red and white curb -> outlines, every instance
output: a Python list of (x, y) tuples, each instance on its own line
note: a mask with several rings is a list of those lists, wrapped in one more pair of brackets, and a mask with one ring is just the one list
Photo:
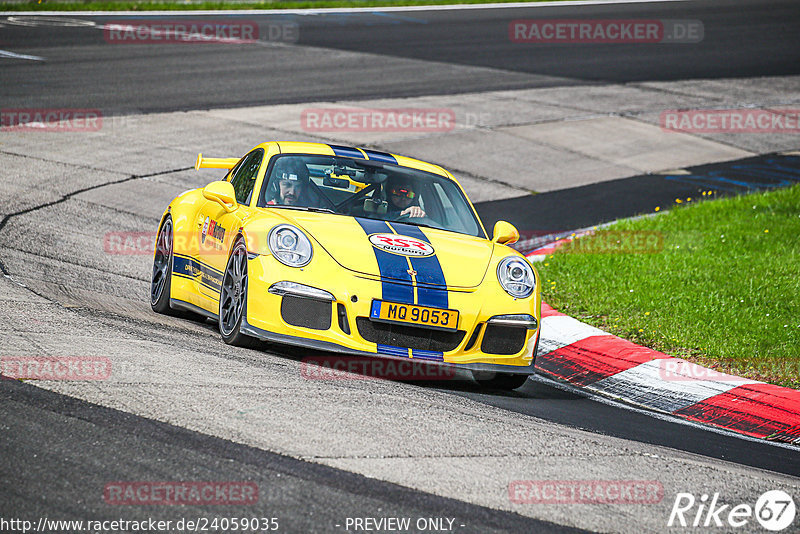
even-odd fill
[(545, 244), (534, 249), (524, 253), (527, 258), (531, 261), (542, 261), (549, 255), (553, 254), (556, 250), (577, 238), (592, 234), (595, 229), (583, 229), (558, 238), (554, 240), (550, 240)]
[(573, 385), (597, 394), (637, 406), (756, 438), (795, 444), (800, 444), (800, 391), (717, 372), (633, 343), (586, 324), (557, 311), (543, 303), (540, 341), (536, 359), (537, 373)]

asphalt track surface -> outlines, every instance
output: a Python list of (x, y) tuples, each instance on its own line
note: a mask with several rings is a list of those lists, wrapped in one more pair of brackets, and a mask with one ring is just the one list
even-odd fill
[[(103, 22), (123, 20), (127, 17), (76, 17), (83, 21), (95, 21), (99, 26), (20, 25), (0, 21), (0, 49), (43, 57), (45, 61), (3, 59), (0, 77), (4, 107), (62, 107), (102, 109), (106, 115), (144, 112), (248, 106), (326, 100), (385, 98), (597, 83), (798, 74), (800, 69), (800, 11), (793, 0), (749, 1), (709, 1), (477, 10), (417, 11), (406, 13), (351, 13), (308, 15), (243, 15), (237, 19), (258, 21), (265, 39), (270, 27), (296, 23), (299, 47), (286, 46), (280, 42), (240, 45), (205, 44), (201, 46), (107, 44), (101, 27)], [(625, 19), (698, 20), (704, 25), (704, 40), (694, 44), (587, 44), (577, 47), (566, 44), (522, 44), (511, 42), (508, 35), (509, 22), (518, 19), (563, 19), (578, 16), (582, 18)], [(216, 20), (221, 17), (182, 16), (184, 20)], [(182, 17), (176, 13), (156, 20), (175, 20)]]
[[(121, 516), (130, 521), (152, 519), (177, 521), (182, 518), (213, 517), (220, 512), (216, 506), (162, 507), (155, 513), (147, 507), (128, 507), (123, 513), (98, 499), (109, 480), (128, 481), (133, 473), (129, 465), (140, 465), (135, 471), (139, 480), (204, 480), (249, 481), (259, 486), (258, 502), (254, 505), (225, 506), (225, 517), (255, 517), (276, 518), (281, 532), (320, 532), (342, 530), (346, 517), (371, 517), (377, 513), (389, 517), (446, 517), (454, 519), (457, 530), (464, 532), (546, 532), (567, 533), (583, 531), (510, 513), (472, 505), (457, 500), (430, 495), (344, 471), (271, 453), (60, 395), (11, 380), (3, 380), (0, 386), (0, 410), (4, 415), (2, 444), (4, 487), (0, 514), (4, 517), (47, 517), (65, 520), (116, 520)], [(113, 465), (106, 460), (112, 450), (114, 458)], [(42, 450), (41, 442), (52, 446)], [(15, 465), (14, 473), (6, 470)]]
[(713, 190), (717, 198), (792, 185), (800, 181), (800, 157), (770, 154), (735, 161), (702, 165), (683, 170), (686, 174), (648, 174), (528, 196), (477, 203), (476, 209), (487, 228), (492, 227), (497, 220), (506, 220), (519, 228), (529, 229), (539, 235), (545, 235), (589, 227), (617, 220), (654, 212), (656, 208), (664, 209), (674, 204), (676, 199), (701, 198), (702, 193)]
[[(567, 18), (575, 13), (569, 8), (416, 12), (408, 16), (360, 14), (291, 17), (300, 24), (300, 43), (343, 54), (322, 54), (280, 46), (255, 48), (207, 45), (179, 51), (172, 47), (146, 46), (112, 51), (96, 28), (4, 25), (0, 30), (0, 48), (49, 58), (43, 62), (4, 60), (0, 75), (4, 107), (86, 107), (130, 113), (351, 98), (406, 96), (603, 82), (797, 74), (800, 70), (800, 12), (794, 2), (698, 2), (587, 7), (580, 16), (702, 19), (706, 37), (699, 46), (663, 45), (650, 47), (592, 46), (578, 50), (554, 45), (531, 50), (505, 39), (508, 21), (518, 18)], [(340, 517), (377, 515), (446, 516), (461, 518), (472, 532), (571, 531), (552, 524), (409, 489), (339, 470), (293, 459), (9, 381), (0, 382), (2, 502), (0, 516), (61, 514), (60, 518), (115, 518), (115, 512), (84, 495), (97, 494), (113, 472), (121, 479), (255, 479), (269, 491), (263, 513), (278, 509), (288, 532), (327, 531)], [(667, 447), (788, 475), (800, 475), (800, 459), (795, 451), (638, 414), (536, 381), (511, 394), (481, 391), (468, 384), (441, 389), (436, 383), (419, 385), (533, 417), (597, 433)], [(544, 207), (570, 198), (599, 206), (613, 192), (630, 191), (632, 182), (621, 181), (477, 206), (488, 223), (494, 215), (534, 201)], [(527, 228), (558, 230), (588, 226), (626, 215), (624, 207), (595, 210), (558, 210), (561, 217), (518, 224)], [(644, 205), (662, 201), (648, 187), (632, 196)], [(406, 59), (433, 61), (440, 68), (410, 71)], [(375, 53), (370, 65), (347, 51)], [(146, 517), (147, 509), (125, 510), (126, 517)], [(160, 509), (159, 519), (186, 514)], [(486, 68), (482, 75), (458, 66)], [(687, 191), (695, 191), (698, 184), (682, 184)], [(674, 190), (658, 192), (669, 199)]]

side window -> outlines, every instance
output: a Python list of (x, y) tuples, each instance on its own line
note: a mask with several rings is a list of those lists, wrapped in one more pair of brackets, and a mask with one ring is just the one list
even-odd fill
[(237, 202), (244, 204), (249, 204), (254, 187), (259, 168), (260, 168), (264, 154), (263, 149), (257, 149), (246, 156), (234, 171), (230, 181), (234, 188), (236, 195)]

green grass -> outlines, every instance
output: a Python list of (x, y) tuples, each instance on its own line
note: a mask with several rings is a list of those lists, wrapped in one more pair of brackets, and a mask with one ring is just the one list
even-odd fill
[[(357, 7), (372, 7), (463, 4), (500, 3), (515, 2), (520, 0), (319, 0), (274, 0), (260, 1), (238, 0), (209, 1), (205, 0), (189, 0), (176, 2), (140, 1), (135, 0), (123, 1), (65, 0), (45, 0), (40, 2), (34, 1), (0, 2), (0, 11), (151, 11), (182, 10), (287, 9)], [(532, 3), (546, 0), (526, 0)]]
[[(537, 266), (543, 280), (543, 299), (558, 310), (634, 342), (724, 372), (800, 389), (800, 185), (785, 189), (715, 200), (691, 200), (652, 217), (620, 222), (589, 237), (578, 239)], [(637, 235), (642, 243), (656, 244), (656, 252), (633, 241)], [(622, 252), (607, 252), (610, 246)]]

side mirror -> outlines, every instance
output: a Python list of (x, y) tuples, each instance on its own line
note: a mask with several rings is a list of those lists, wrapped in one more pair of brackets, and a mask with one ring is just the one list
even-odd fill
[(495, 225), (493, 231), (493, 236), (492, 241), (501, 244), (512, 244), (518, 241), (520, 236), (518, 230), (511, 224), (505, 221), (498, 221)]
[(203, 188), (203, 195), (206, 199), (218, 202), (229, 213), (235, 210), (238, 206), (235, 196), (235, 191), (232, 185), (226, 181), (214, 181)]

